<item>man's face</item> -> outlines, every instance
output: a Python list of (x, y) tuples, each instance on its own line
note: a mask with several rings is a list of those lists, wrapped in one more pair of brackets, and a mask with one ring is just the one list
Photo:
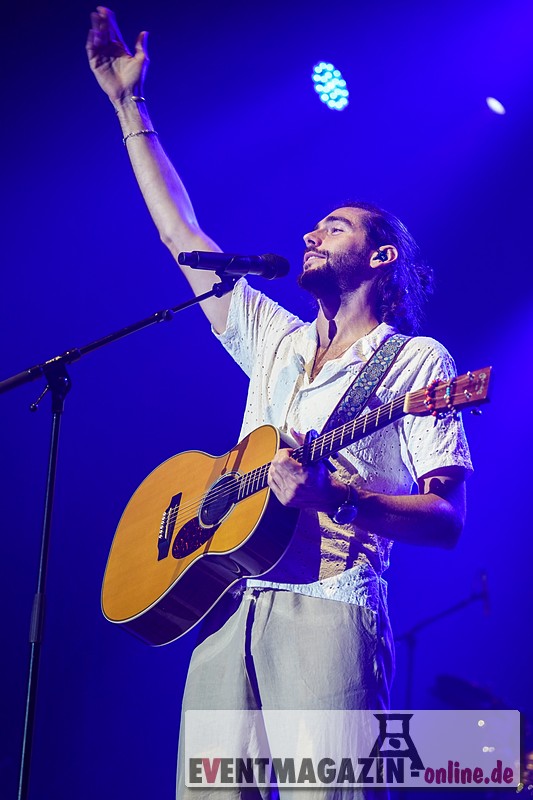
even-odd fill
[(337, 290), (352, 291), (374, 275), (370, 262), (371, 253), (376, 249), (367, 242), (366, 234), (361, 220), (365, 212), (359, 208), (343, 207), (334, 211), (318, 223), (314, 230), (304, 236), (305, 248), (303, 270), (297, 281), (301, 287), (318, 296), (324, 293)]

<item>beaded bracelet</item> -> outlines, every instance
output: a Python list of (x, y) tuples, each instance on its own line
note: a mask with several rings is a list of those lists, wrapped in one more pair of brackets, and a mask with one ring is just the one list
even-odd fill
[(139, 136), (144, 135), (153, 135), (158, 136), (158, 132), (153, 129), (145, 129), (135, 132), (131, 132), (125, 135), (122, 141), (125, 147), (128, 139)]

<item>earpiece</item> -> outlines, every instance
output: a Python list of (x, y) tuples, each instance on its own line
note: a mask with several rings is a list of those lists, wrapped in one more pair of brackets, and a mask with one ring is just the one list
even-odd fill
[(378, 251), (377, 255), (375, 257), (374, 255), (374, 260), (378, 260), (382, 262), (387, 261), (388, 257), (387, 253), (384, 251)]

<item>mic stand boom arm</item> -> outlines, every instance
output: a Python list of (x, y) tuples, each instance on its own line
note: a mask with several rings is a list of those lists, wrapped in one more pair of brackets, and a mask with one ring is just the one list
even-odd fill
[[(222, 275), (221, 281), (213, 285), (211, 290), (199, 296), (194, 297), (172, 308), (159, 311), (147, 317), (92, 342), (82, 347), (69, 350), (40, 364), (35, 365), (0, 382), (0, 394), (37, 379), (43, 375), (47, 378), (50, 371), (78, 360), (83, 356), (93, 351), (161, 321), (171, 321), (174, 314), (211, 297), (221, 297), (232, 291), (237, 277)], [(37, 410), (37, 405), (48, 390), (52, 391), (52, 386), (47, 386), (37, 403), (32, 405), (31, 410)]]

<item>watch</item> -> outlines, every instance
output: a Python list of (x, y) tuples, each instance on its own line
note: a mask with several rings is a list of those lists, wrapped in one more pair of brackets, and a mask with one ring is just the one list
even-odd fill
[(330, 516), (330, 517), (334, 523), (343, 525), (352, 523), (356, 518), (358, 513), (357, 498), (356, 490), (354, 488), (351, 484), (347, 484), (348, 493), (347, 498)]

